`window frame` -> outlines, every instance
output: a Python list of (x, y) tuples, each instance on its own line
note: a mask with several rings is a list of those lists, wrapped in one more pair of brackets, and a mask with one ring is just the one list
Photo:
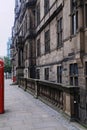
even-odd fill
[(86, 89), (87, 91), (87, 60), (85, 63), (85, 79)]
[(40, 37), (37, 41), (37, 57), (40, 57), (41, 53), (41, 48)]
[(49, 68), (48, 67), (44, 69), (44, 78), (45, 80), (49, 80)]
[(39, 2), (36, 7), (36, 11), (37, 21), (36, 19), (37, 23), (37, 27), (40, 23), (40, 2)]
[(62, 65), (58, 66), (57, 67), (57, 83), (62, 83)]
[(73, 0), (71, 0), (71, 17), (72, 29), (72, 33), (71, 31), (72, 35), (76, 35), (78, 28), (78, 14), (77, 3), (76, 2), (78, 1), (75, 0), (75, 3), (73, 3), (72, 4)]
[(78, 86), (78, 64), (76, 63), (71, 63), (69, 66), (69, 71), (70, 81), (70, 85), (74, 86)]
[(64, 46), (63, 45), (63, 18), (61, 16), (57, 21), (57, 48)]
[(29, 59), (28, 58), (28, 44), (26, 44), (25, 47), (25, 53), (26, 51), (25, 56), (25, 60)]
[(85, 3), (85, 25), (87, 29), (87, 3)]
[(49, 0), (44, 0), (44, 15), (46, 15), (49, 11), (50, 5), (49, 1), (50, 2)]
[(49, 53), (50, 51), (50, 29), (49, 29), (45, 32), (44, 36), (45, 34), (44, 38), (45, 36), (44, 40), (45, 38), (45, 54)]
[(36, 78), (39, 79), (40, 79), (40, 69), (36, 69)]

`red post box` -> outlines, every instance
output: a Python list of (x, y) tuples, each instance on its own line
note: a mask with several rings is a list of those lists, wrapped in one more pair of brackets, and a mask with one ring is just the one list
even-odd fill
[(4, 113), (4, 64), (3, 60), (0, 59), (0, 114)]

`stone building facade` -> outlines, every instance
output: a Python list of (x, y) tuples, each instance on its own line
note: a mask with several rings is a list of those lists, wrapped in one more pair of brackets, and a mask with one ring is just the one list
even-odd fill
[[(36, 64), (37, 74), (40, 79), (47, 79), (50, 81), (66, 84), (70, 84), (76, 86), (84, 86), (84, 76), (83, 58), (84, 60), (84, 65), (85, 63), (85, 59), (83, 57), (83, 52), (85, 55), (85, 48), (84, 46), (85, 42), (83, 39), (86, 32), (83, 31), (83, 25), (84, 27), (85, 23), (83, 23), (83, 10), (84, 10), (81, 2), (79, 1), (72, 1), (72, 4), (70, 0), (63, 1), (63, 0), (54, 1), (56, 0), (47, 0), (49, 1), (47, 5), (42, 1), (40, 1), (38, 0), (37, 5), (39, 1), (39, 3), (41, 12), (39, 18), (40, 16), (40, 22), (38, 26), (36, 28), (37, 37), (36, 38), (37, 53)], [(39, 50), (39, 55), (38, 53)], [(72, 9), (71, 7), (72, 5)], [(83, 76), (82, 74), (83, 72)]]
[(35, 5), (36, 1), (34, 0), (16, 0), (15, 3), (15, 19), (12, 33), (13, 45), (14, 46), (13, 49), (14, 50), (13, 53), (14, 53), (13, 55), (12, 62), (14, 63), (13, 66), (13, 70), (15, 77), (16, 75), (17, 81), (20, 76), (35, 78), (35, 74), (34, 76), (35, 70), (36, 61), (35, 58), (35, 30), (34, 32), (35, 28)]
[[(80, 98), (80, 105), (78, 102), (78, 114), (82, 119), (87, 121), (86, 114), (87, 116), (87, 92), (86, 94), (87, 86), (87, 1), (85, 0), (20, 0), (16, 0), (15, 11), (15, 20), (13, 30), (13, 44), (14, 48), (13, 63), (14, 61), (13, 67), (13, 71), (15, 71), (16, 75), (17, 78), (21, 76), (40, 79), (43, 80), (47, 80), (53, 82), (61, 83), (65, 85), (69, 85), (78, 86), (80, 89), (79, 100)], [(80, 96), (84, 95), (84, 97)], [(83, 115), (80, 114), (83, 113)]]

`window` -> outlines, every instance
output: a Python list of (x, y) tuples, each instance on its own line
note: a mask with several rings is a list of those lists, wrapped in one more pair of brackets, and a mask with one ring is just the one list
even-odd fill
[(25, 34), (27, 31), (27, 14), (25, 17)]
[(19, 50), (18, 55), (18, 65), (21, 66), (21, 59), (20, 61), (21, 54)]
[(87, 102), (86, 104), (86, 117), (87, 115)]
[(23, 66), (23, 50), (21, 48), (18, 52), (18, 64), (19, 66)]
[(49, 0), (44, 0), (44, 14), (46, 15), (48, 13), (49, 9)]
[(70, 64), (70, 85), (73, 85), (78, 86), (78, 67), (77, 63), (73, 63), (75, 64)]
[(40, 21), (40, 2), (37, 6), (37, 25), (39, 25)]
[(49, 80), (49, 68), (45, 68), (45, 80)]
[(50, 31), (49, 30), (45, 32), (45, 53), (49, 53), (50, 51)]
[(39, 79), (40, 79), (40, 69), (37, 69), (36, 72), (36, 78)]
[(28, 53), (27, 55), (28, 51), (28, 45), (25, 45), (25, 59), (29, 58), (28, 57)]
[(61, 47), (62, 45), (62, 19), (61, 17), (58, 21), (57, 31), (58, 35), (57, 33), (58, 37), (57, 35), (58, 41), (58, 47)]
[(39, 57), (41, 53), (40, 50), (40, 39), (38, 39), (37, 42), (37, 57)]
[(33, 57), (33, 53), (34, 49), (33, 44), (34, 43), (30, 42), (29, 47), (29, 57), (32, 58)]
[(85, 16), (86, 28), (87, 26), (87, 3), (85, 6)]
[(77, 4), (77, 0), (71, 0), (71, 8), (72, 22), (72, 34), (75, 35), (78, 28), (78, 15)]
[(87, 62), (85, 62), (85, 75), (87, 75)]
[(62, 83), (62, 66), (58, 66), (57, 69), (57, 81), (58, 83)]
[(85, 74), (86, 86), (86, 91), (87, 89), (87, 62), (85, 62)]

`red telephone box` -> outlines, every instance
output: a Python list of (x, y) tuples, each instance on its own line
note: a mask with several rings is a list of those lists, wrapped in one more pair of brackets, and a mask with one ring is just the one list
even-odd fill
[(0, 59), (0, 114), (4, 113), (4, 64), (3, 60)]

